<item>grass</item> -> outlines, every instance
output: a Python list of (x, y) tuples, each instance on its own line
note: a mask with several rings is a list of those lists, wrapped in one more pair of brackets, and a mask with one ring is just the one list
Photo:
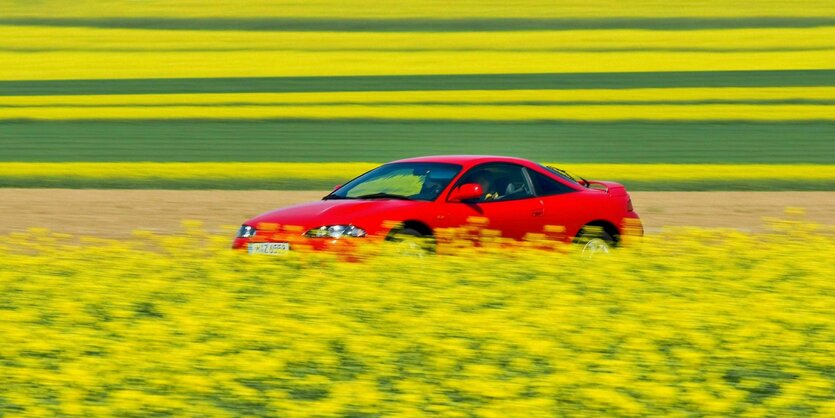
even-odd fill
[(810, 87), (835, 86), (835, 70), (825, 69), (801, 70), (719, 71), (669, 71), (529, 74), (459, 74), (340, 76), (187, 78), (56, 80), (0, 80), (0, 96), (59, 95), (227, 93), (291, 92), (413, 91), (444, 90), (595, 89), (738, 87)]
[(835, 125), (831, 122), (689, 122), (613, 122), (609, 123), (549, 122), (506, 123), (494, 122), (401, 121), (350, 120), (342, 121), (215, 120), (211, 121), (189, 120), (157, 121), (138, 120), (134, 121), (0, 121), (0, 161), (362, 161), (381, 162), (418, 155), (469, 153), (508, 155), (555, 162), (650, 163), (794, 163), (835, 164), (831, 138), (835, 138)]
[(72, 17), (66, 18), (36, 17), (0, 18), (0, 25), (20, 26), (73, 27), (113, 29), (159, 29), (183, 31), (197, 30), (208, 31), (273, 31), (278, 32), (301, 31), (384, 32), (461, 32), (484, 31), (496, 32), (515, 31), (551, 31), (628, 29), (686, 31), (717, 29), (782, 28), (811, 28), (835, 26), (835, 17), (828, 16), (712, 17), (697, 16), (689, 17), (602, 17), (566, 18), (562, 17), (540, 18), (533, 17), (489, 18), (350, 18), (290, 17), (211, 17), (193, 18), (171, 17)]

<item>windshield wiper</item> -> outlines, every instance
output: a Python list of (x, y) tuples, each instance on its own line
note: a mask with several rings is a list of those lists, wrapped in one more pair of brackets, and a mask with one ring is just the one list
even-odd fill
[(585, 187), (589, 187), (590, 183), (585, 179), (584, 178), (577, 175), (572, 174), (565, 170), (551, 166), (548, 166), (548, 168), (566, 176), (575, 181), (579, 183), (578, 179), (582, 182)]
[(363, 195), (355, 197), (357, 199), (371, 199), (386, 198), (391, 199), (408, 200), (412, 200), (410, 197), (402, 195), (383, 192), (375, 193)]
[(330, 194), (326, 196), (321, 200), (330, 200), (349, 199), (353, 199), (353, 198), (342, 196), (337, 195), (333, 194)]

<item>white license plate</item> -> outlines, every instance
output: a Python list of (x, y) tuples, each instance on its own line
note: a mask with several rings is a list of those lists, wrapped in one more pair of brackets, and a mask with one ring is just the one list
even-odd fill
[(255, 254), (278, 255), (289, 252), (290, 248), (289, 243), (248, 243), (248, 254)]

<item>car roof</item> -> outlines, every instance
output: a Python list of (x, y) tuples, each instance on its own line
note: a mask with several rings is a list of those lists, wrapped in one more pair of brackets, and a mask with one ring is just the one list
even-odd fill
[(513, 163), (525, 165), (534, 164), (532, 161), (524, 159), (512, 157), (481, 155), (438, 155), (436, 156), (427, 156), (404, 159), (393, 161), (393, 163), (416, 162), (427, 163), (431, 162), (438, 163), (446, 163), (457, 164), (465, 166), (471, 166), (482, 163), (491, 162), (500, 162)]

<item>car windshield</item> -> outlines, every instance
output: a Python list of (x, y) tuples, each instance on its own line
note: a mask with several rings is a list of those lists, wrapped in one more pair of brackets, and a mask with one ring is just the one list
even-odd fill
[(324, 199), (366, 199), (385, 198), (415, 200), (434, 201), (461, 169), (459, 165), (443, 163), (391, 163), (379, 167), (364, 174), (341, 187), (329, 195)]

